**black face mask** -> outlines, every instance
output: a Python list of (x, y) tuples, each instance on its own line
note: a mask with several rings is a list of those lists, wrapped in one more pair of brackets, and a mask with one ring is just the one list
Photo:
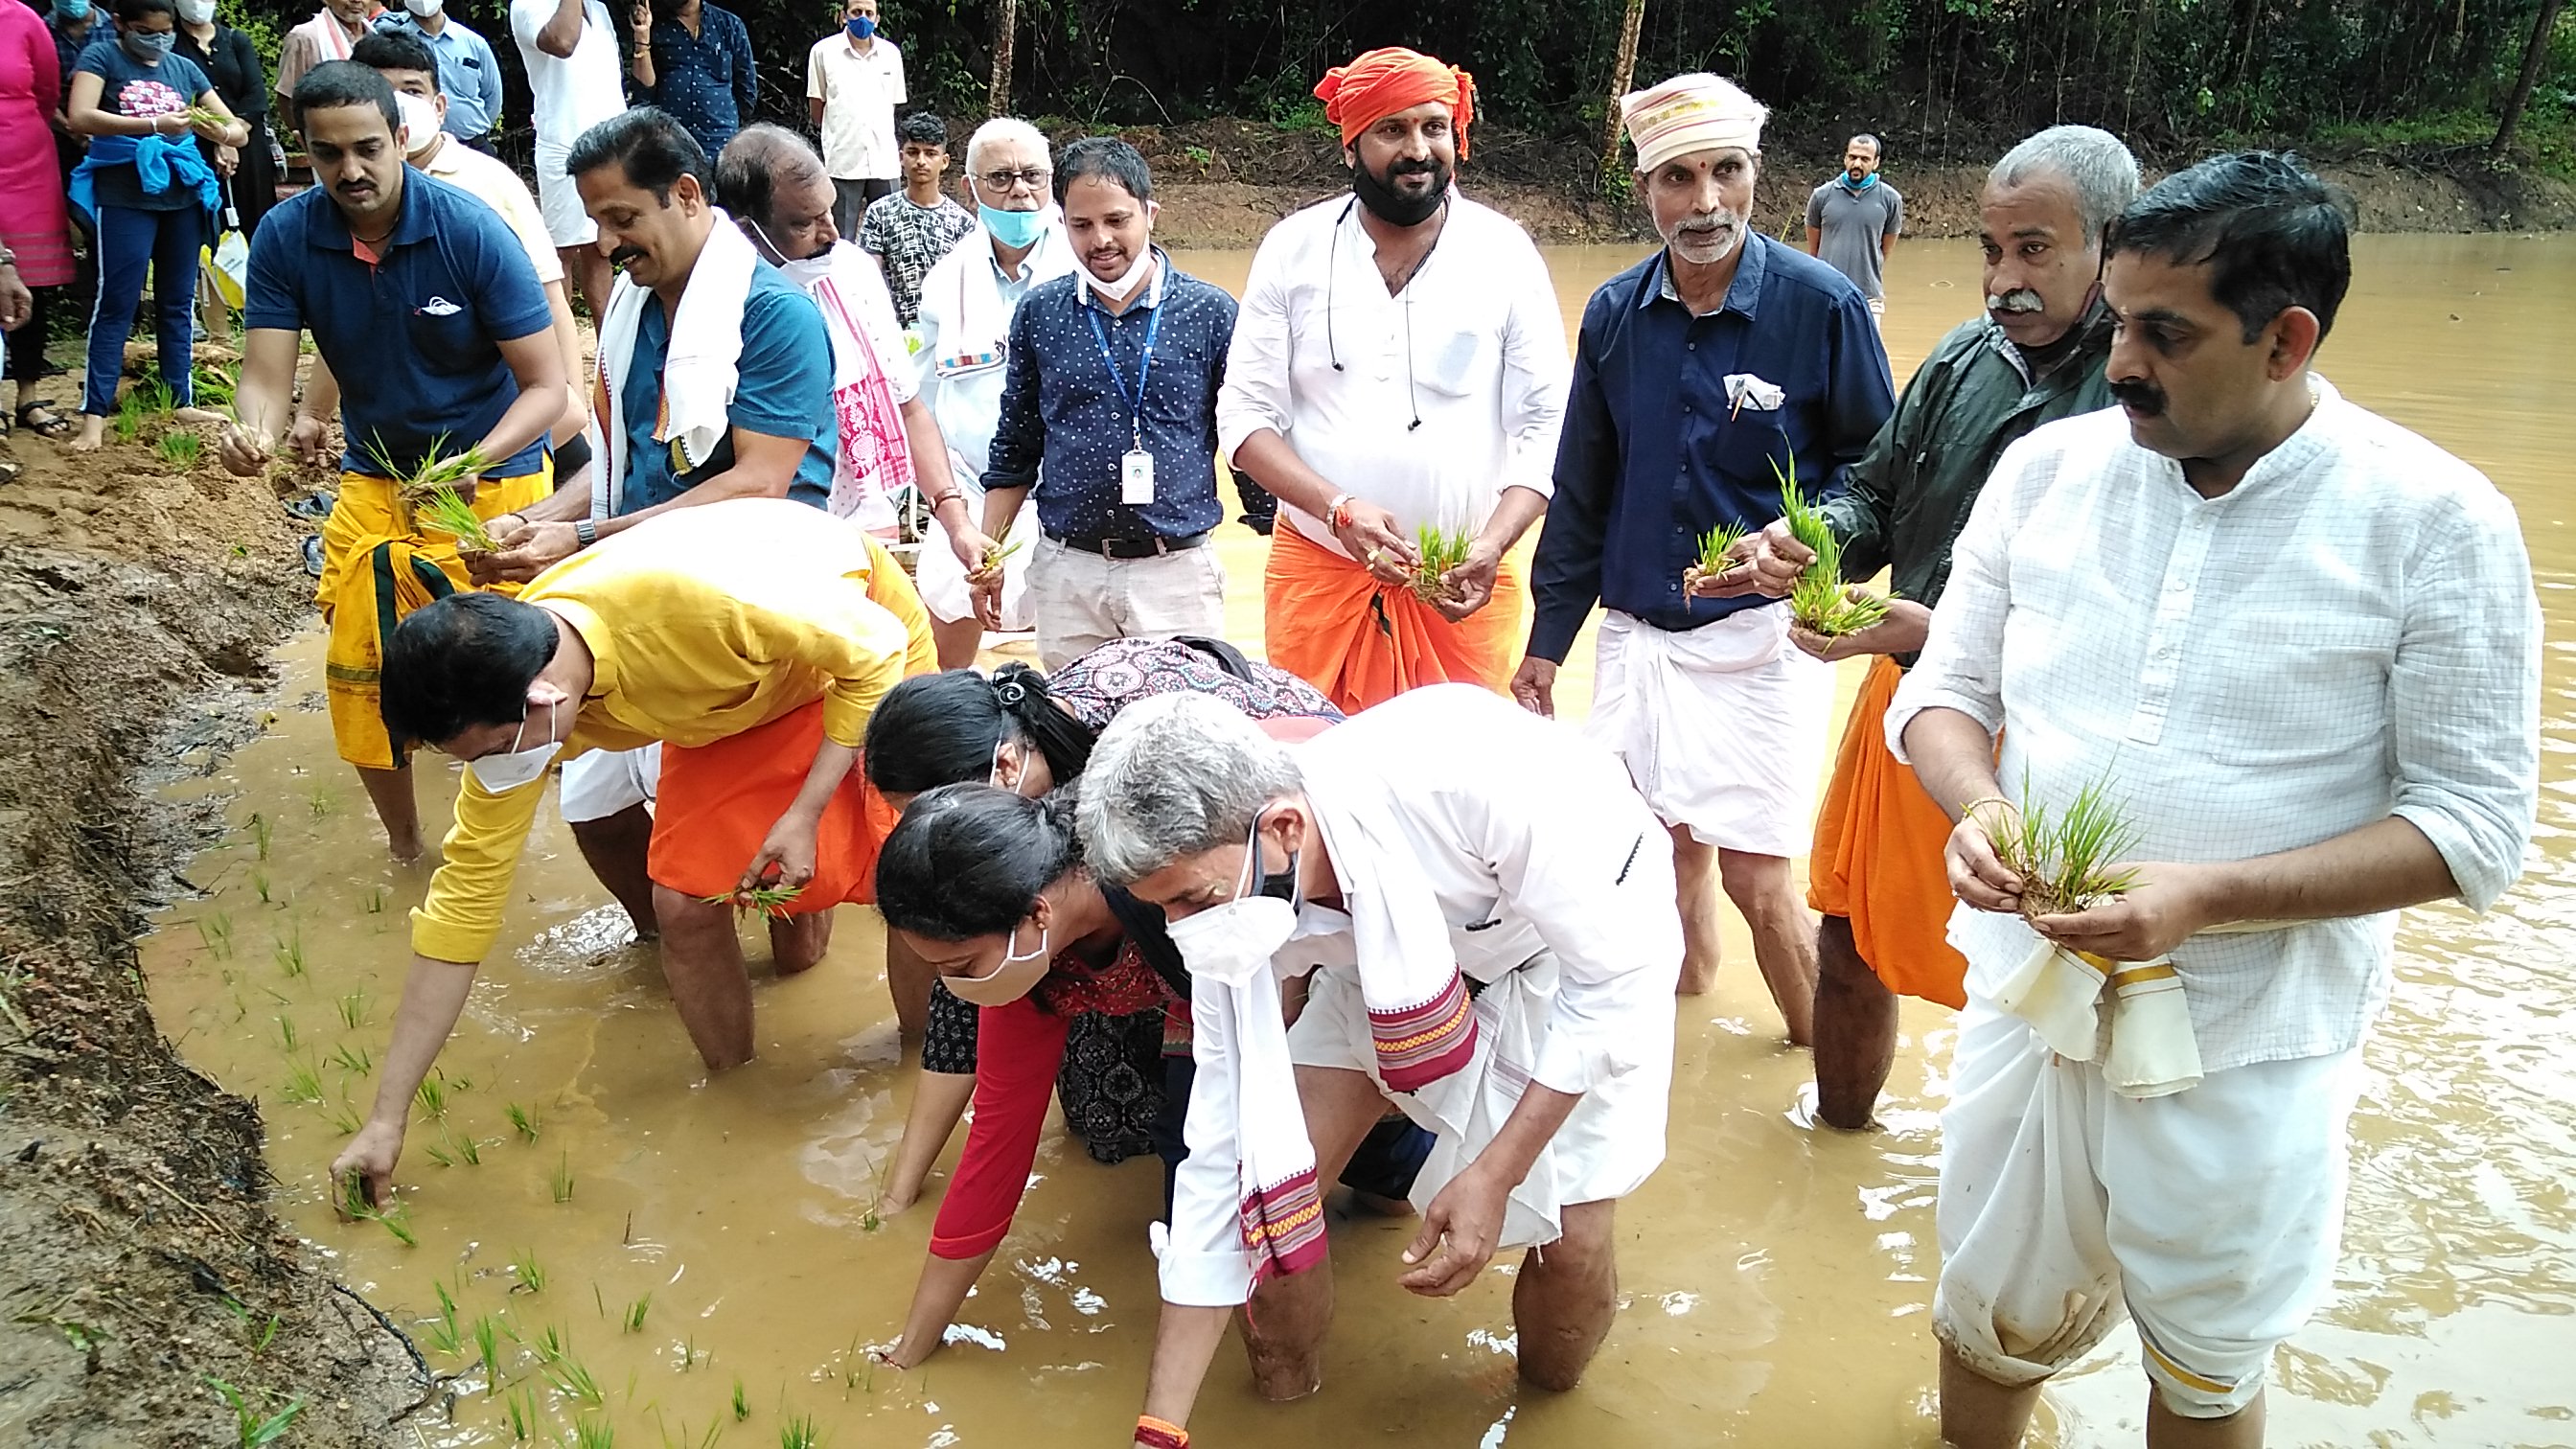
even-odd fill
[[(1447, 165), (1436, 159), (1405, 159), (1392, 163), (1383, 179), (1371, 172), (1364, 163), (1352, 165), (1353, 188), (1361, 203), (1379, 219), (1397, 227), (1413, 227), (1429, 219), (1444, 203), (1453, 177)], [(1417, 198), (1400, 193), (1390, 185), (1398, 176), (1429, 173), (1439, 183)]]

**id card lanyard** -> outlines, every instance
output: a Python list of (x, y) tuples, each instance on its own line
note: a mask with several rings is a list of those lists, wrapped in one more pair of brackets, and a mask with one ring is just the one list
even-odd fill
[(1096, 305), (1083, 304), (1112, 382), (1131, 410), (1131, 450), (1121, 457), (1121, 503), (1131, 506), (1146, 506), (1154, 501), (1154, 471), (1152, 455), (1145, 449), (1142, 439), (1142, 413), (1162, 312), (1160, 304), (1151, 308), (1143, 346), (1138, 382), (1134, 395), (1129, 394), (1110, 346), (1108, 333)]

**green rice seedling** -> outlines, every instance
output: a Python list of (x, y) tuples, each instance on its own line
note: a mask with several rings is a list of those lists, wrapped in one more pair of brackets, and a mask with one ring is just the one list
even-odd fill
[(252, 1335), (250, 1344), (252, 1352), (255, 1356), (265, 1352), (275, 1341), (282, 1326), (280, 1318), (275, 1314), (270, 1314), (262, 1328)]
[(433, 1282), (433, 1288), (440, 1305), (440, 1315), (428, 1325), (421, 1337), (442, 1354), (452, 1357), (461, 1356), (463, 1334), (457, 1319), (457, 1309), (453, 1298), (443, 1283)]
[(219, 1378), (208, 1376), (205, 1381), (216, 1391), (234, 1414), (238, 1445), (243, 1449), (262, 1449), (283, 1439), (303, 1412), (307, 1401), (297, 1395), (271, 1414), (267, 1409), (268, 1396), (256, 1390), (245, 1391)]
[(228, 960), (233, 956), (232, 923), (228, 914), (218, 912), (212, 915), (198, 918), (196, 925), (202, 942), (216, 959)]
[(196, 406), (211, 410), (230, 409), (236, 401), (237, 387), (234, 375), (213, 364), (200, 360), (192, 367), (192, 398)]
[(539, 1420), (533, 1389), (523, 1388), (513, 1392), (506, 1402), (507, 1419), (515, 1442), (525, 1442)]
[(111, 417), (111, 430), (117, 442), (130, 443), (137, 441), (146, 425), (161, 410), (154, 407), (147, 386), (136, 386), (120, 398)]
[[(723, 1432), (725, 1425), (723, 1419), (719, 1418), (710, 1422), (707, 1431), (698, 1442), (697, 1449), (714, 1449)], [(686, 1433), (684, 1424), (683, 1432), (684, 1438)]]
[(470, 1136), (459, 1137), (451, 1133), (444, 1133), (448, 1148), (457, 1160), (468, 1166), (480, 1164), (479, 1145), (475, 1139)]
[(521, 1105), (514, 1102), (506, 1106), (506, 1115), (514, 1130), (527, 1142), (535, 1143), (540, 1137), (540, 1124), (536, 1115)]
[(251, 881), (262, 905), (272, 904), (271, 882), (265, 870), (255, 868), (251, 875)]
[(372, 1071), (372, 1054), (365, 1046), (342, 1042), (327, 1060), (352, 1074), (363, 1076)]
[(382, 887), (371, 887), (362, 899), (364, 910), (370, 915), (382, 915), (386, 908), (386, 895)]
[(365, 1026), (370, 1016), (370, 1003), (366, 992), (359, 991), (346, 994), (337, 999), (336, 1010), (345, 1027), (354, 1030)]
[(642, 1331), (651, 1303), (652, 1295), (649, 1291), (628, 1306), (623, 1317), (623, 1330), (627, 1333), (638, 1333)]
[(810, 1415), (788, 1420), (781, 1428), (781, 1449), (818, 1449), (823, 1441), (821, 1435)]
[(283, 974), (292, 979), (301, 978), (306, 974), (307, 963), (298, 923), (291, 927), (289, 937), (277, 941), (276, 960)]
[(225, 116), (209, 107), (191, 105), (185, 108), (183, 115), (190, 126), (202, 126), (220, 128), (227, 124)]
[(331, 1109), (330, 1122), (338, 1136), (354, 1136), (363, 1126), (363, 1120), (354, 1108), (345, 1098)]
[(453, 488), (433, 488), (412, 504), (415, 516), (424, 528), (454, 536), (461, 552), (492, 553), (499, 548), (470, 504)]
[(731, 1404), (733, 1416), (736, 1422), (744, 1422), (750, 1417), (750, 1411), (744, 1386), (738, 1376), (733, 1385)]
[(281, 1014), (275, 1018), (279, 1033), (282, 1050), (288, 1053), (294, 1052), (299, 1044), (299, 1035), (292, 1016)]
[(554, 1325), (547, 1325), (528, 1346), (542, 1364), (550, 1365), (561, 1362), (569, 1352), (569, 1337), (566, 1331)]
[(1745, 537), (1747, 530), (1736, 524), (1720, 523), (1701, 536), (1698, 543), (1698, 554), (1695, 562), (1684, 571), (1684, 587), (1686, 592), (1701, 579), (1723, 573), (1728, 567), (1727, 554)]
[(336, 806), (336, 798), (326, 786), (317, 783), (308, 796), (308, 807), (313, 817), (317, 819), (326, 818)]
[(442, 1167), (454, 1167), (456, 1159), (443, 1143), (431, 1143), (424, 1149), (425, 1153), (433, 1162)]
[(1781, 515), (1795, 538), (1815, 555), (1793, 586), (1789, 599), (1792, 617), (1799, 625), (1822, 636), (1837, 637), (1871, 626), (1886, 617), (1887, 601), (1864, 591), (1847, 589), (1843, 583), (1840, 544), (1820, 507), (1808, 501), (1795, 472), (1794, 449), (1785, 467), (1776, 459), (1771, 462), (1780, 487)]
[(543, 1294), (547, 1275), (532, 1250), (523, 1250), (513, 1256), (511, 1265), (517, 1280), (510, 1291)]
[(1417, 527), (1416, 542), (1418, 561), (1412, 587), (1416, 597), (1427, 603), (1435, 603), (1448, 597), (1447, 573), (1465, 563), (1473, 541), (1472, 535), (1466, 531), (1425, 523)]
[(1013, 538), (1015, 528), (1007, 526), (1002, 537), (989, 541), (982, 557), (981, 569), (988, 571), (1002, 564), (1008, 559), (1022, 550), (1025, 540)]
[(269, 858), (273, 841), (273, 827), (263, 814), (254, 811), (248, 823), (253, 835), (256, 851), (256, 859), (265, 863)]
[(740, 917), (758, 914), (773, 918), (783, 918), (788, 914), (786, 907), (801, 895), (801, 888), (778, 885), (762, 885), (749, 889), (702, 897), (706, 904), (731, 905)]
[(499, 1396), (502, 1379), (498, 1356), (498, 1326), (488, 1314), (477, 1317), (472, 1327), (471, 1336), (476, 1352), (476, 1360), (486, 1377), (486, 1398)]
[(307, 1063), (290, 1061), (288, 1073), (280, 1092), (284, 1101), (301, 1105), (319, 1105), (323, 1099), (317, 1068)]
[(590, 1371), (579, 1362), (565, 1358), (548, 1367), (545, 1374), (549, 1382), (566, 1397), (594, 1408), (604, 1407), (605, 1396)]
[(2080, 788), (2071, 799), (2056, 808), (2034, 799), (2026, 774), (2020, 804), (1993, 843), (2004, 866), (2023, 879), (2022, 913), (2030, 917), (2084, 910), (2135, 885), (2136, 871), (2114, 868), (2137, 849), (2141, 834), (2113, 794), (2108, 772)]
[(570, 1202), (574, 1192), (575, 1179), (570, 1169), (567, 1152), (561, 1156), (551, 1179), (552, 1200), (557, 1204)]
[(694, 1368), (700, 1357), (695, 1349), (693, 1335), (684, 1338), (683, 1351), (679, 1366), (680, 1372), (686, 1372)]
[(443, 1119), (447, 1110), (446, 1090), (442, 1076), (434, 1072), (422, 1080), (416, 1091), (416, 1099), (425, 1114), (435, 1119)]
[(489, 465), (476, 447), (454, 454), (442, 454), (445, 438), (435, 439), (417, 466), (408, 472), (393, 466), (383, 453), (370, 446), (369, 455), (386, 476), (396, 481), (398, 497), (421, 526), (455, 536), (461, 551), (492, 552), (496, 546), (461, 489), (472, 486)]
[(399, 1242), (406, 1247), (418, 1247), (418, 1239), (413, 1230), (409, 1227), (406, 1210), (397, 1206), (369, 1214), (377, 1221)]
[(585, 1418), (576, 1422), (574, 1445), (576, 1449), (614, 1449), (614, 1428), (604, 1420)]
[(174, 430), (163, 435), (156, 444), (156, 450), (162, 460), (175, 470), (183, 472), (193, 470), (203, 454), (203, 439), (196, 434), (182, 430)]

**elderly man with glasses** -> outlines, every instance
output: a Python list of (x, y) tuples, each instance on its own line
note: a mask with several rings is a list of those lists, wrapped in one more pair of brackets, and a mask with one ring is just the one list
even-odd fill
[[(924, 548), (916, 579), (932, 620), (942, 668), (966, 667), (974, 662), (983, 634), (968, 581), (985, 573), (985, 557), (997, 547), (981, 528), (984, 474), (1001, 411), (1007, 344), (1016, 308), (1036, 284), (1073, 272), (1076, 263), (1050, 192), (1052, 165), (1048, 142), (1033, 126), (1014, 117), (989, 120), (974, 133), (967, 148), (968, 185), (978, 218), (976, 227), (923, 277), (917, 330), (920, 391), (947, 442), (951, 476), (922, 479), (943, 547)], [(1030, 628), (1022, 550), (998, 566), (1004, 570), (1000, 628)], [(1008, 531), (1017, 540), (1035, 536), (1035, 502), (1027, 501)]]

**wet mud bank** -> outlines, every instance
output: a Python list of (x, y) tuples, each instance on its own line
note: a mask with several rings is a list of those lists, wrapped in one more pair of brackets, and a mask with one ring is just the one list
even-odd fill
[(311, 607), (296, 547), (304, 529), (279, 506), (310, 480), (236, 481), (214, 467), (210, 437), (197, 461), (184, 467), (146, 436), (84, 459), (20, 438), (24, 475), (0, 493), (0, 1163), (0, 1444), (234, 1446), (300, 1401), (284, 1443), (352, 1445), (390, 1442), (431, 1386), (417, 1353), (370, 1305), (336, 1285), (328, 1259), (272, 1216), (258, 1111), (187, 1066), (151, 1017), (135, 947), (149, 910), (191, 894), (182, 863), (223, 829), (220, 801), (166, 799), (170, 782), (206, 773), (279, 707), (265, 654)]

